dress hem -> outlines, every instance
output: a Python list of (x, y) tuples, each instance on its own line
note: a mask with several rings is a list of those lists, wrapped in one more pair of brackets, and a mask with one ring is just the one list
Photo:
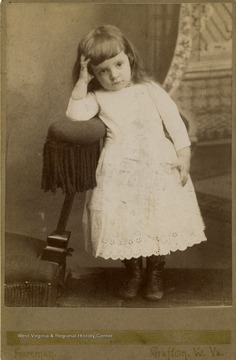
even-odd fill
[[(170, 249), (169, 251), (161, 252), (155, 251), (143, 253), (143, 252), (139, 254), (134, 254), (130, 256), (111, 256), (113, 255), (104, 256), (97, 254), (94, 252), (92, 252), (92, 254), (95, 258), (102, 258), (106, 260), (121, 260), (128, 259), (128, 260), (132, 258), (147, 257), (154, 255), (159, 256), (164, 256), (169, 255), (174, 252), (179, 251), (185, 251), (185, 250), (208, 240), (207, 239), (206, 237), (198, 242), (196, 242), (192, 244), (185, 245), (185, 246), (180, 248)], [(87, 250), (88, 253), (91, 253), (91, 251), (89, 251)]]

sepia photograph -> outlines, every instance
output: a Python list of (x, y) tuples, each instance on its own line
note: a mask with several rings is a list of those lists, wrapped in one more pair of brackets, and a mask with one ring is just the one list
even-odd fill
[[(233, 20), (234, 4), (230, 2), (133, 3), (25, 2), (4, 2), (2, 8), (3, 20), (2, 141), (4, 172), (2, 179), (2, 239), (2, 322), (7, 326), (3, 336), (3, 359), (65, 359), (64, 351), (51, 345), (74, 345), (70, 358), (93, 359), (110, 359), (100, 346), (101, 355), (83, 352), (79, 345), (102, 345), (123, 344), (122, 350), (113, 359), (131, 359), (122, 352), (126, 345), (152, 344), (150, 352), (137, 354), (137, 359), (179, 359), (212, 358), (233, 359), (230, 325), (225, 327), (220, 319), (230, 320), (233, 301), (232, 168), (233, 64)], [(133, 321), (132, 325), (124, 327), (123, 319)], [(139, 340), (137, 331), (144, 331), (143, 340)], [(207, 323), (206, 315), (211, 313), (212, 323)], [(36, 313), (40, 320), (29, 323)], [(103, 320), (99, 329), (97, 316)], [(193, 321), (190, 327), (187, 313)], [(187, 330), (204, 332), (191, 334)], [(193, 343), (199, 345), (199, 349), (192, 348)], [(110, 322), (111, 312), (116, 315)], [(116, 317), (118, 326), (112, 325)], [(179, 337), (173, 331), (178, 329)]]

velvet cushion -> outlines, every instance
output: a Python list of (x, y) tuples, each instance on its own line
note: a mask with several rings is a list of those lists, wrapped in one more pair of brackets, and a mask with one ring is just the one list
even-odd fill
[(88, 145), (96, 142), (100, 140), (104, 137), (106, 132), (106, 128), (103, 122), (97, 117), (86, 121), (73, 121), (66, 119), (67, 120), (58, 121), (50, 125), (48, 133), (49, 139), (60, 142), (64, 142), (77, 145)]

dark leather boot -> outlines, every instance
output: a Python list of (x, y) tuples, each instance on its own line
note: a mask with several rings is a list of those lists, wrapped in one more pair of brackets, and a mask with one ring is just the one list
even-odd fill
[(161, 300), (164, 294), (163, 279), (163, 271), (165, 263), (165, 257), (163, 256), (157, 256), (153, 255), (149, 257), (147, 257), (147, 272), (146, 293), (146, 299), (152, 301), (156, 301)]
[(134, 298), (138, 293), (141, 287), (143, 278), (142, 277), (142, 257), (137, 258), (125, 259), (123, 262), (125, 265), (127, 273), (127, 278), (123, 285), (123, 286), (119, 292), (119, 294), (122, 298), (129, 299)]

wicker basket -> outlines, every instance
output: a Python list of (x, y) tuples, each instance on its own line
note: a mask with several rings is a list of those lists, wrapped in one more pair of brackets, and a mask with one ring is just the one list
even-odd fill
[(41, 307), (54, 306), (56, 302), (58, 295), (58, 287), (49, 283), (43, 283), (29, 282), (25, 281), (27, 282), (21, 283), (5, 284), (5, 305), (11, 307), (9, 306), (20, 307)]

